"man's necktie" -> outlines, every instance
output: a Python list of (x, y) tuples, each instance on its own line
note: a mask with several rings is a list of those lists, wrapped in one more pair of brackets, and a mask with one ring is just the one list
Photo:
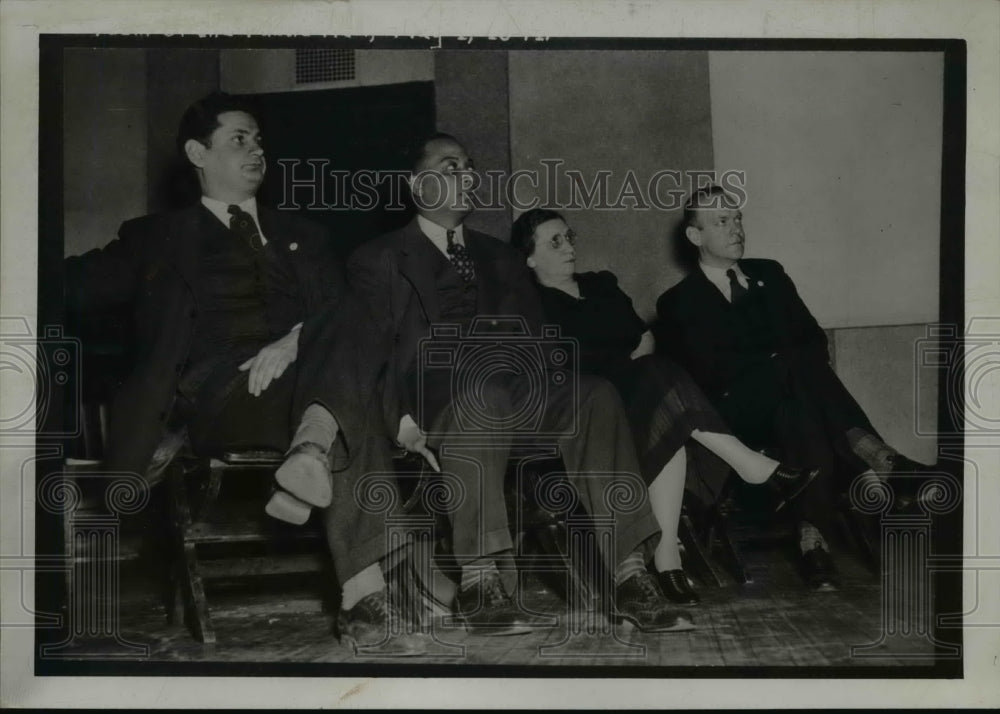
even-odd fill
[(453, 265), (461, 277), (467, 282), (472, 282), (475, 278), (475, 266), (465, 246), (455, 241), (455, 230), (447, 230), (447, 252)]
[(228, 211), (231, 215), (230, 223), (230, 227), (235, 233), (243, 238), (254, 251), (258, 251), (263, 247), (263, 243), (261, 235), (253, 216), (243, 210), (237, 205), (228, 205)]
[(736, 273), (734, 269), (731, 268), (726, 271), (726, 275), (728, 276), (731, 290), (731, 302), (735, 303), (745, 296), (749, 292), (747, 288), (742, 285), (739, 281)]

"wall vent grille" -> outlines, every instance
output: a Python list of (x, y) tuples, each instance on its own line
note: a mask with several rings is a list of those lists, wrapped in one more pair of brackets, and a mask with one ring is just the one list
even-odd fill
[(305, 84), (321, 82), (335, 82), (355, 79), (355, 51), (351, 49), (296, 49), (296, 61), (295, 66), (296, 84)]

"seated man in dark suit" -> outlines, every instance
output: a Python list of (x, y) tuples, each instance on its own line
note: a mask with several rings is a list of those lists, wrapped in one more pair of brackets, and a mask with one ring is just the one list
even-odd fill
[[(445, 370), (429, 370), (420, 358), (421, 342), (432, 335), (432, 325), (459, 326), (451, 343), (470, 344), (470, 325), (497, 326), (498, 345), (506, 340), (499, 328), (520, 318), (534, 336), (542, 335), (542, 309), (522, 256), (507, 244), (462, 225), (472, 208), (469, 186), (459, 185), (473, 166), (467, 151), (453, 136), (438, 134), (419, 144), (413, 153), (411, 190), (418, 215), (405, 227), (361, 245), (348, 262), (348, 281), (370, 306), (389, 351), (384, 356), (385, 434), (411, 452), (421, 453), (437, 467), (437, 448), (441, 469), (461, 480), (465, 496), (450, 515), (455, 558), (462, 570), (457, 604), (470, 630), (483, 634), (514, 634), (528, 631), (537, 619), (516, 607), (503, 585), (496, 563), (513, 549), (502, 487), (516, 418), (536, 396), (528, 372), (517, 373), (500, 355), (481, 381), (471, 374), (455, 375)], [(540, 433), (559, 446), (569, 479), (582, 506), (594, 517), (615, 516), (614, 544), (600, 542), (604, 562), (614, 571), (616, 613), (647, 632), (691, 629), (690, 618), (673, 610), (646, 566), (660, 533), (644, 490), (628, 424), (615, 388), (603, 379), (580, 377), (575, 390), (572, 377), (560, 386), (548, 379), (538, 430), (527, 438), (541, 442)], [(609, 494), (619, 492), (632, 489), (636, 503), (615, 515)], [(473, 418), (496, 427), (470, 431), (463, 410), (471, 406), (477, 412)]]
[[(356, 419), (365, 409), (352, 384), (355, 360), (347, 340), (314, 340), (318, 328), (352, 320), (342, 272), (324, 229), (308, 221), (258, 206), (255, 198), (266, 168), (258, 123), (247, 106), (226, 94), (213, 94), (193, 104), (182, 117), (177, 138), (178, 150), (194, 168), (202, 191), (200, 202), (183, 209), (130, 220), (122, 224), (117, 241), (66, 261), (66, 302), (82, 312), (122, 304), (133, 305), (136, 356), (132, 370), (115, 395), (111, 412), (107, 469), (145, 474), (171, 423), (184, 426), (194, 452), (208, 457), (239, 448), (286, 450), (295, 427), (294, 443), (333, 444), (338, 431), (349, 449), (366, 436)], [(357, 641), (381, 641), (391, 614), (387, 608), (387, 588), (378, 563), (387, 554), (383, 520), (358, 508), (351, 484), (339, 479), (325, 498), (325, 526), (343, 596), (340, 628)], [(286, 492), (278, 492), (266, 507), (271, 515), (301, 523), (310, 510)], [(323, 349), (332, 368), (322, 380), (297, 368), (301, 351)], [(401, 638), (396, 643), (401, 654), (421, 650), (422, 643)], [(325, 405), (304, 402), (300, 394), (307, 381), (309, 398)]]
[[(687, 368), (740, 439), (757, 448), (779, 448), (783, 459), (822, 469), (816, 484), (795, 503), (806, 581), (816, 590), (836, 589), (835, 570), (823, 532), (829, 527), (837, 472), (853, 477), (870, 471), (869, 477), (926, 469), (906, 458), (885, 443), (830, 366), (826, 336), (800, 298), (793, 283), (777, 261), (761, 259), (743, 259), (745, 238), (741, 212), (735, 199), (718, 186), (696, 191), (685, 206), (684, 236), (698, 252), (697, 263), (682, 281), (664, 293), (657, 302), (658, 317), (654, 329), (658, 346)], [(914, 480), (897, 481), (904, 488)]]

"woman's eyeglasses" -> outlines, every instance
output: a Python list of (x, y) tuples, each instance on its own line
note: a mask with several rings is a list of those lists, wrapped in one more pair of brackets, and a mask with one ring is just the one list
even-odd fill
[(548, 241), (551, 248), (557, 250), (561, 248), (564, 242), (569, 244), (571, 246), (575, 246), (577, 241), (577, 234), (572, 229), (568, 229), (565, 234), (555, 234), (550, 237)]

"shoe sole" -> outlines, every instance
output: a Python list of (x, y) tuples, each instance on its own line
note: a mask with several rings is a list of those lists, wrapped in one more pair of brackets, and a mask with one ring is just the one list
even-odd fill
[(325, 465), (314, 456), (306, 453), (297, 453), (290, 456), (278, 469), (274, 478), (281, 487), (297, 498), (312, 506), (324, 508), (330, 505), (332, 501), (332, 491), (331, 476)]
[(478, 635), (494, 637), (501, 636), (512, 636), (528, 634), (534, 631), (532, 627), (525, 625), (516, 625), (503, 628), (497, 627), (491, 627), (487, 625), (471, 625), (467, 622), (465, 625), (466, 632), (470, 635)]
[(689, 631), (697, 629), (694, 623), (688, 620), (680, 619), (675, 625), (655, 627), (645, 627), (633, 616), (623, 614), (619, 614), (620, 620), (628, 622), (641, 632), (653, 633), (676, 632), (680, 632)]
[(280, 491), (274, 494), (265, 506), (265, 512), (273, 518), (295, 525), (304, 525), (308, 520), (311, 513), (312, 507), (286, 492)]
[[(342, 646), (350, 648), (356, 657), (362, 656), (371, 657), (383, 656), (390, 657), (404, 657), (419, 656), (429, 654), (429, 650), (425, 647), (418, 649), (401, 649), (397, 651), (386, 651), (358, 652), (361, 647), (354, 637), (347, 635), (343, 635), (339, 638), (339, 642)], [(366, 645), (363, 647), (378, 648), (379, 644)], [(382, 644), (386, 645), (393, 641), (391, 639)]]
[(819, 474), (819, 469), (814, 469), (808, 473), (808, 477), (798, 490), (783, 500), (775, 507), (774, 512), (777, 513), (803, 493), (814, 481)]

